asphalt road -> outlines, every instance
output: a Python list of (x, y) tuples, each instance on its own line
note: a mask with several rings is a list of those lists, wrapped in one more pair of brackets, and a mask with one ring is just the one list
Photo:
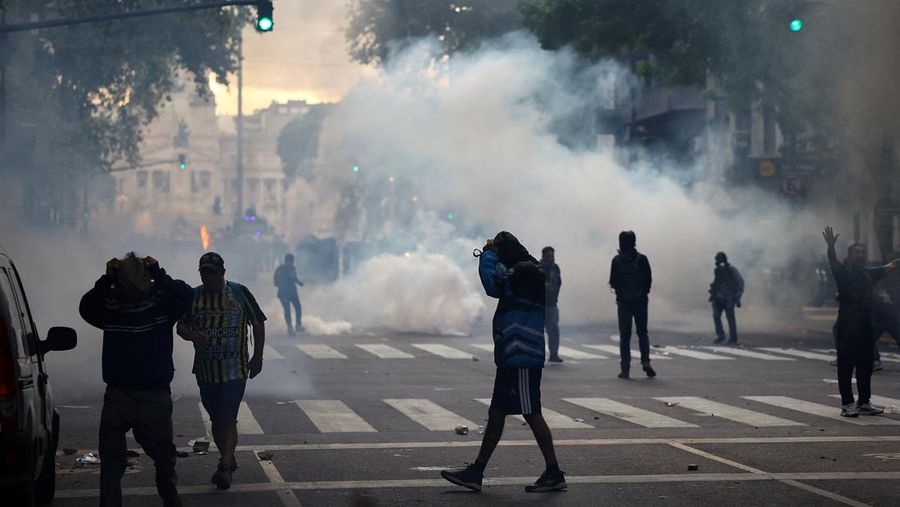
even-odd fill
[[(708, 349), (709, 337), (654, 330), (656, 379), (644, 378), (635, 359), (631, 381), (621, 381), (610, 327), (564, 331), (563, 365), (549, 365), (543, 376), (543, 406), (554, 435), (561, 467), (567, 474), (569, 489), (561, 493), (529, 494), (522, 489), (541, 473), (544, 463), (527, 427), (518, 418), (508, 418), (504, 438), (488, 468), (483, 493), (469, 493), (442, 480), (438, 472), (475, 459), (487, 410), (481, 399), (489, 397), (494, 369), (489, 338), (373, 334), (332, 337), (271, 337), (262, 378), (249, 384), (241, 414), (238, 469), (231, 491), (219, 492), (209, 481), (215, 466), (215, 453), (179, 458), (180, 490), (186, 505), (485, 505), (492, 504), (599, 505), (900, 505), (900, 353), (886, 358), (884, 371), (874, 374), (873, 391), (890, 410), (884, 416), (853, 419), (840, 418), (834, 368), (827, 365), (830, 343), (826, 335), (799, 332), (744, 336), (745, 349)], [(78, 454), (60, 456), (56, 506), (97, 505), (99, 466), (75, 467), (75, 456), (95, 449), (102, 396), (93, 399), (62, 400), (63, 447), (78, 448)], [(160, 505), (155, 493), (152, 462), (141, 454), (123, 479), (127, 505)], [(190, 452), (189, 441), (207, 434), (196, 395), (176, 397), (174, 415), (178, 448)], [(468, 425), (468, 435), (456, 435), (454, 427)]]

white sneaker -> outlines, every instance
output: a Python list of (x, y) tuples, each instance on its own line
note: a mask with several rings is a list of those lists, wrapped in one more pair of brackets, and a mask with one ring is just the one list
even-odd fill
[(855, 408), (858, 414), (863, 415), (879, 415), (884, 413), (884, 409), (880, 407), (874, 405), (870, 402), (863, 404), (857, 403)]
[(855, 404), (851, 403), (852, 404), (842, 405), (841, 410), (841, 416), (848, 417), (858, 417), (859, 413)]

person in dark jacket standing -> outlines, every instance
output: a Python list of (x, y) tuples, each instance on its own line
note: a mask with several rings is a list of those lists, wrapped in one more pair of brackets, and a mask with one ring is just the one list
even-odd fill
[(545, 326), (550, 354), (549, 362), (559, 363), (563, 362), (559, 355), (559, 342), (560, 338), (558, 298), (561, 287), (561, 274), (559, 266), (555, 262), (555, 249), (551, 246), (543, 247), (541, 262), (545, 276)]
[(274, 284), (277, 288), (277, 296), (283, 307), (285, 320), (287, 327), (287, 331), (290, 336), (295, 336), (295, 329), (292, 322), (291, 307), (293, 306), (296, 316), (296, 330), (302, 330), (302, 309), (297, 288), (299, 286), (303, 286), (303, 283), (298, 279), (293, 254), (287, 254), (284, 259), (284, 263), (276, 268), (274, 275)]
[[(886, 274), (895, 271), (900, 265), (900, 260), (896, 260), (887, 265), (874, 268), (866, 268), (868, 257), (866, 245), (854, 243), (849, 246), (847, 261), (843, 263), (837, 258), (835, 247), (838, 236), (829, 225), (823, 230), (823, 237), (827, 245), (827, 254), (838, 290), (839, 307), (837, 321), (834, 328), (837, 350), (838, 385), (841, 398), (841, 416), (856, 417), (860, 415), (879, 415), (885, 411), (870, 402), (873, 359), (873, 337), (872, 310), (875, 284)], [(854, 369), (857, 381), (858, 397), (854, 405), (852, 381)]]
[(740, 308), (744, 287), (744, 281), (737, 269), (728, 262), (727, 255), (723, 252), (718, 252), (715, 257), (714, 279), (709, 288), (710, 296), (709, 300), (712, 305), (715, 330), (717, 337), (714, 343), (723, 343), (726, 339), (721, 317), (724, 311), (729, 327), (728, 344), (737, 345), (738, 339), (735, 312), (735, 307)]
[(170, 384), (174, 376), (173, 353), (173, 326), (180, 317), (189, 310), (193, 299), (193, 290), (184, 281), (172, 279), (153, 257), (139, 258), (132, 251), (123, 260), (113, 259), (107, 263), (106, 272), (82, 298), (79, 309), (83, 320), (103, 331), (102, 374), (107, 385), (101, 417), (99, 436), (99, 450), (101, 458), (100, 506), (120, 506), (122, 502), (121, 482), (126, 466), (126, 433), (132, 429), (135, 438), (155, 464), (157, 490), (166, 506), (181, 506), (176, 487), (176, 448), (174, 444)]
[(652, 283), (652, 271), (647, 257), (636, 250), (636, 234), (632, 231), (624, 231), (619, 234), (619, 253), (612, 259), (609, 283), (610, 287), (615, 291), (618, 310), (618, 321), (620, 344), (620, 359), (621, 371), (618, 377), (627, 380), (630, 374), (631, 352), (630, 342), (632, 330), (632, 321), (634, 321), (639, 341), (642, 368), (648, 377), (655, 377), (656, 373), (650, 364), (648, 327), (648, 297)]
[(479, 453), (474, 463), (463, 469), (454, 471), (442, 471), (441, 475), (449, 482), (480, 492), (485, 468), (502, 435), (507, 414), (522, 414), (531, 429), (545, 460), (546, 469), (534, 484), (525, 488), (529, 492), (545, 492), (565, 489), (567, 485), (556, 458), (551, 432), (541, 413), (540, 395), (541, 375), (545, 357), (544, 326), (545, 281), (541, 265), (513, 235), (503, 231), (487, 242), (480, 257), (479, 275), (487, 295), (499, 299), (493, 322), (494, 358), (497, 369), (487, 424)]

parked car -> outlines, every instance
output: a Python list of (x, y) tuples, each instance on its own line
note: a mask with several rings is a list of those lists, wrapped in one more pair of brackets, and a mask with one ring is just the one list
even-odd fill
[[(6, 491), (1, 494), (5, 505), (30, 505), (51, 503), (55, 493), (55, 459), (60, 433), (60, 419), (55, 407), (44, 357), (47, 352), (69, 350), (75, 347), (77, 340), (76, 332), (72, 328), (54, 327), (49, 330), (45, 340), (39, 340), (37, 330), (18, 272), (9, 256), (0, 247), (0, 489)], [(5, 504), (12, 497), (14, 504)]]

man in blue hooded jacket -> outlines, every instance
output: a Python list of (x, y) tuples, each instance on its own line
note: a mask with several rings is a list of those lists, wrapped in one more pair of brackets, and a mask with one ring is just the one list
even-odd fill
[(486, 293), (499, 301), (493, 320), (494, 360), (497, 368), (488, 420), (479, 454), (474, 463), (461, 470), (442, 472), (442, 476), (448, 481), (475, 491), (481, 490), (484, 471), (493, 452), (501, 439), (506, 415), (521, 414), (532, 430), (546, 463), (546, 469), (534, 484), (525, 488), (529, 492), (544, 492), (566, 489), (565, 475), (559, 468), (555, 453), (551, 432), (541, 413), (540, 396), (541, 375), (545, 356), (544, 323), (545, 280), (541, 265), (513, 235), (504, 231), (487, 242), (480, 257), (479, 274)]

